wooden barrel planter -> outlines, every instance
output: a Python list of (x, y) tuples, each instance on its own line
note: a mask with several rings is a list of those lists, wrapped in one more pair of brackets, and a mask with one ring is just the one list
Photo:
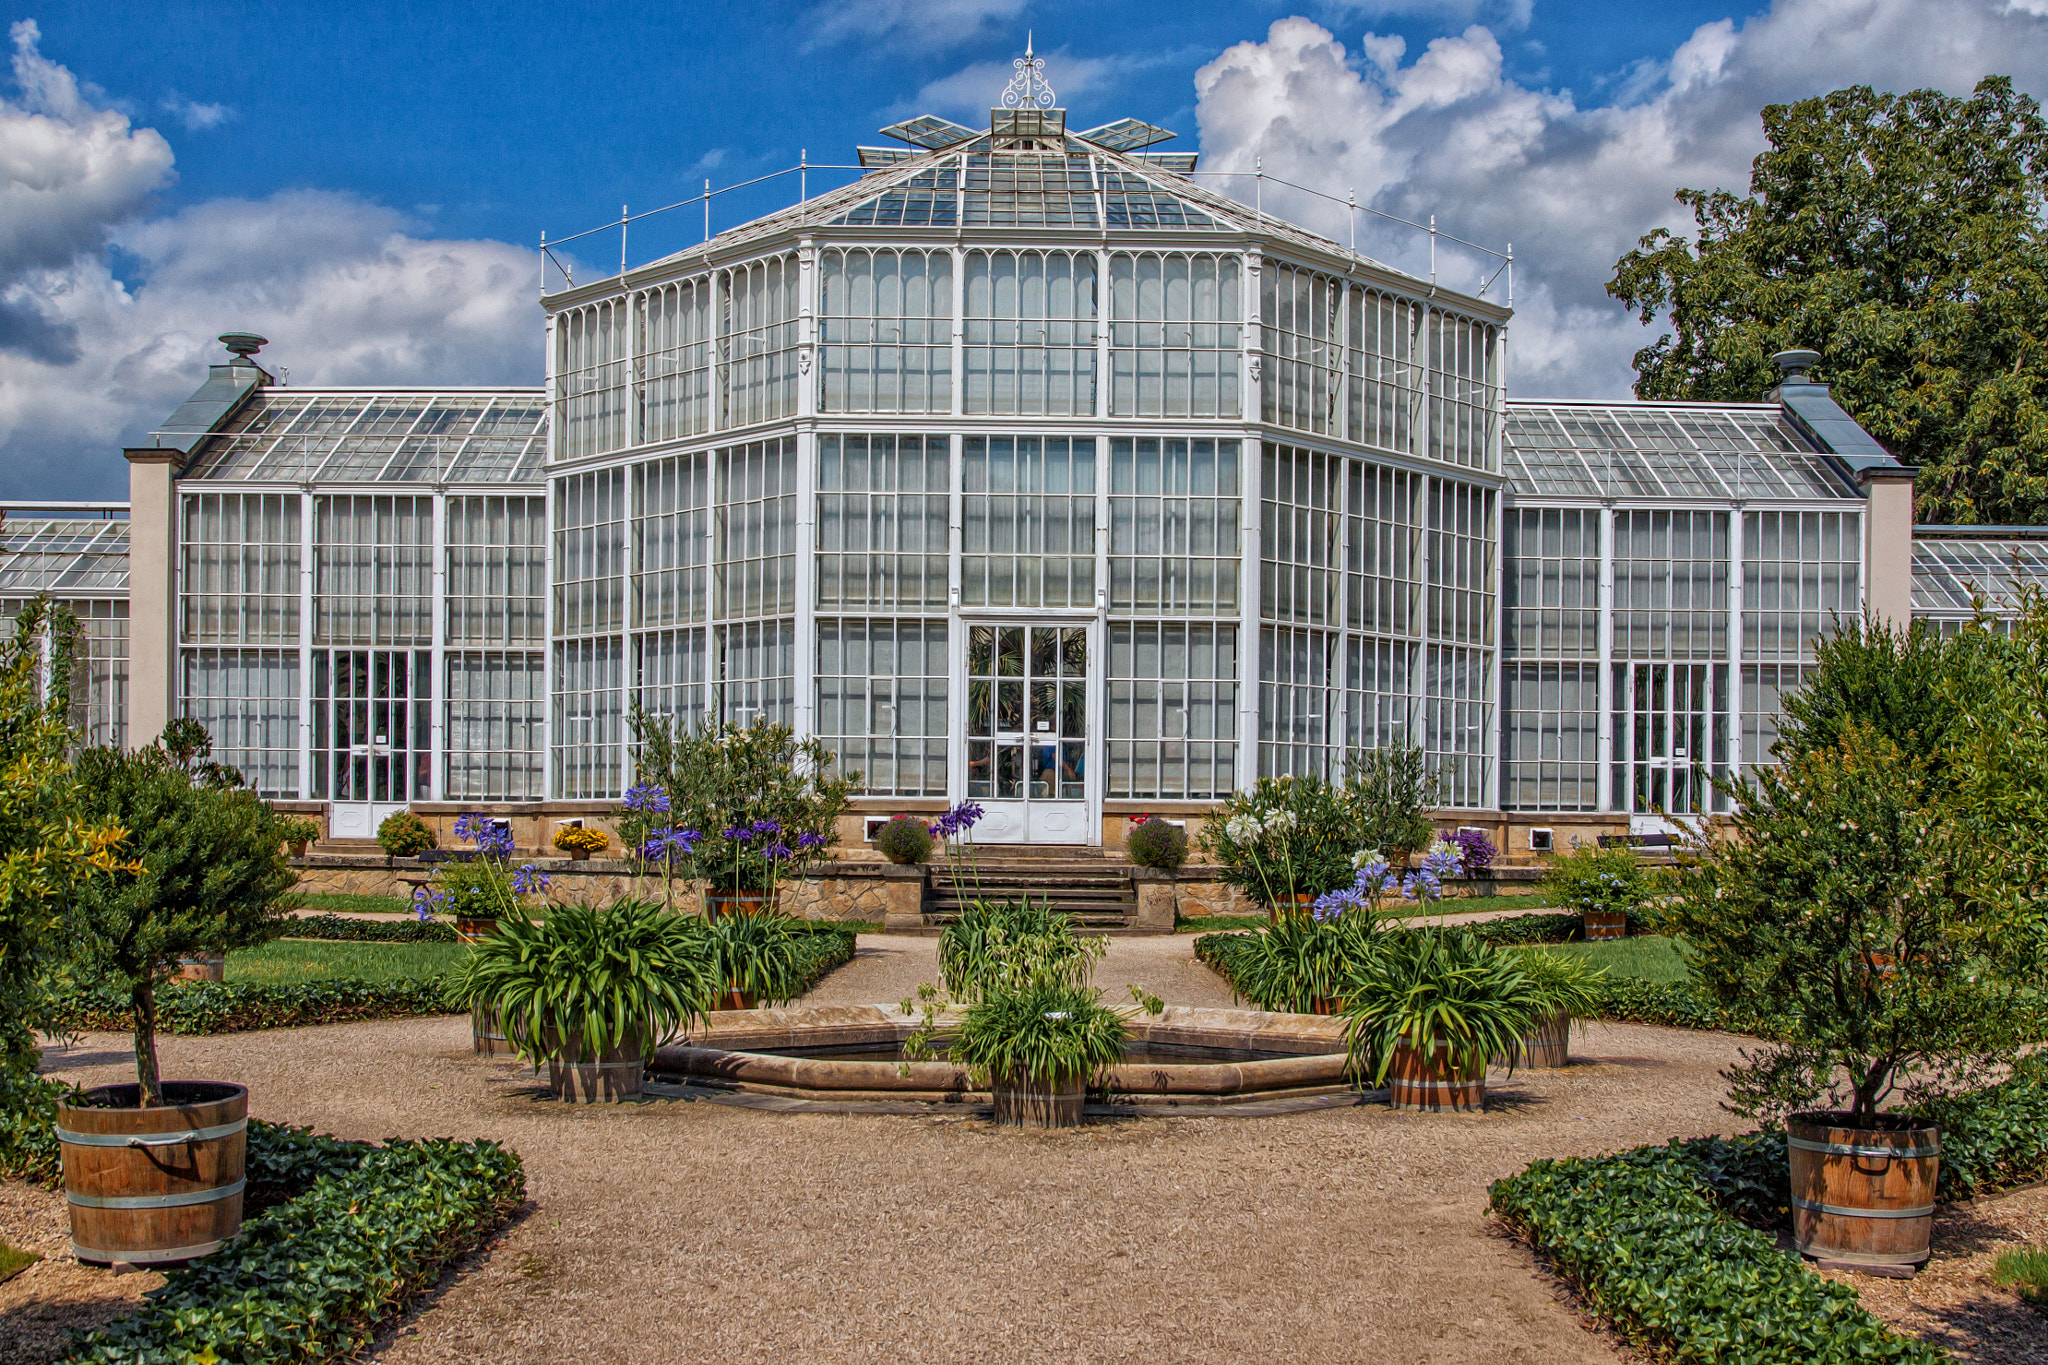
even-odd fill
[(573, 1103), (602, 1103), (638, 1099), (643, 1094), (645, 1069), (644, 1053), (637, 1039), (629, 1040), (630, 1045), (606, 1051), (595, 1057), (581, 1045), (580, 1039), (572, 1039), (569, 1046), (551, 1049), (548, 1065), (550, 1090), (557, 1099)]
[(1484, 1066), (1454, 1067), (1446, 1047), (1440, 1044), (1428, 1058), (1411, 1046), (1402, 1043), (1395, 1048), (1387, 1079), (1390, 1107), (1397, 1109), (1428, 1111), (1478, 1111), (1484, 1108), (1486, 1093)]
[(706, 891), (705, 902), (708, 917), (714, 920), (728, 914), (773, 914), (778, 908), (779, 892), (763, 891)]
[(1085, 1093), (1083, 1078), (1075, 1077), (1057, 1087), (1050, 1087), (1023, 1077), (1006, 1076), (993, 1078), (991, 1087), (994, 1122), (1040, 1128), (1064, 1128), (1078, 1126), (1081, 1122)]
[(184, 981), (224, 982), (225, 953), (202, 953), (179, 958), (177, 969), (172, 979)]
[[(1513, 1067), (1539, 1069), (1560, 1068), (1569, 1065), (1569, 1035), (1573, 1017), (1567, 1012), (1560, 1011), (1538, 1023), (1523, 1035), (1512, 1062)], [(1505, 1057), (1491, 1059), (1495, 1064), (1508, 1065), (1511, 1060)]]
[(1589, 911), (1582, 914), (1583, 936), (1587, 941), (1625, 938), (1627, 934), (1627, 912), (1615, 911)]
[(1897, 1126), (1872, 1129), (1850, 1127), (1848, 1114), (1814, 1113), (1792, 1116), (1787, 1125), (1794, 1244), (1801, 1253), (1813, 1258), (1871, 1265), (1918, 1265), (1929, 1256), (1940, 1148), (1937, 1125), (1904, 1121)]
[(459, 915), (456, 919), (455, 930), (458, 941), (467, 944), (474, 944), (496, 932), (497, 918), (493, 916), (481, 916)]
[(473, 1045), (474, 1054), (481, 1056), (513, 1054), (516, 1050), (504, 1033), (502, 1024), (495, 1010), (481, 1004), (475, 1004), (471, 1010)]
[(79, 1103), (58, 1102), (57, 1128), (74, 1255), (84, 1263), (172, 1266), (213, 1253), (242, 1226), (248, 1091), (238, 1084), (169, 1081), (163, 1085), (164, 1106), (139, 1108), (140, 1087), (129, 1083), (86, 1090)]

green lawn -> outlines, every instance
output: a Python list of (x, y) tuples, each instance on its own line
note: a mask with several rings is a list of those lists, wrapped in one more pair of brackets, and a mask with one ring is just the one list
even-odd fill
[(0, 1284), (41, 1259), (39, 1255), (21, 1249), (0, 1241)]
[(2015, 1292), (2037, 1307), (2048, 1310), (2048, 1247), (2006, 1250), (1999, 1255), (1991, 1275), (1995, 1284)]
[(1676, 939), (1657, 936), (1634, 936), (1625, 939), (1545, 945), (1527, 950), (1584, 957), (1616, 977), (1635, 977), (1663, 984), (1686, 980), (1687, 970)]
[[(1546, 898), (1539, 894), (1521, 896), (1458, 897), (1425, 906), (1397, 904), (1388, 908), (1388, 913), (1403, 918), (1440, 914), (1453, 915), (1489, 911), (1504, 911), (1558, 913), (1557, 908), (1546, 904)], [(1176, 919), (1176, 933), (1204, 933), (1255, 928), (1270, 922), (1264, 913), (1252, 915), (1231, 915), (1180, 917)]]
[(231, 952), (227, 958), (225, 978), (231, 982), (282, 984), (347, 977), (381, 981), (436, 975), (451, 970), (468, 950), (458, 943), (352, 943), (309, 941), (276, 941), (259, 947)]
[(289, 908), (341, 913), (361, 913), (399, 915), (413, 913), (405, 898), (393, 896), (333, 893), (311, 893), (299, 892), (288, 897), (286, 902)]

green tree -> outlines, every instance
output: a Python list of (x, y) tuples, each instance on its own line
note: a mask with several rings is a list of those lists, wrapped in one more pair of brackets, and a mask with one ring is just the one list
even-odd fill
[(2048, 222), (2048, 128), (2036, 101), (1993, 76), (1965, 100), (1927, 89), (1900, 96), (1857, 87), (1762, 111), (1770, 149), (1754, 160), (1748, 198), (1720, 190), (1680, 190), (1698, 225), (1693, 241), (1659, 228), (1618, 261), (1607, 291), (1649, 324), (1666, 315), (1673, 330), (1636, 354), (1638, 397), (1752, 401), (1777, 380), (1768, 358), (1781, 349), (1812, 348), (1824, 357), (1814, 374), (1871, 434), (1903, 462), (1920, 467), (1917, 511), (1928, 521), (2037, 523), (2048, 521)]
[(0, 1076), (33, 1072), (36, 1056), (29, 1021), (35, 1017), (39, 978), (48, 961), (67, 890), (94, 866), (113, 867), (121, 837), (117, 826), (87, 824), (76, 809), (68, 751), (75, 737), (68, 726), (70, 658), (76, 625), (62, 609), (37, 599), (15, 617), (13, 634), (0, 643)]
[(1837, 744), (1792, 756), (1782, 768), (1762, 768), (1753, 787), (1735, 787), (1734, 839), (1713, 841), (1679, 876), (1679, 893), (1665, 909), (1665, 922), (1685, 939), (1693, 982), (1720, 1004), (1742, 1008), (1774, 1022), (1780, 1039), (1747, 1053), (1728, 1074), (1734, 1110), (1776, 1119), (1826, 1100), (1865, 1128), (1902, 1083), (1921, 1097), (1969, 1083), (2019, 1042), (2033, 987), (1997, 966), (1995, 917), (1962, 884), (1960, 869), (1968, 829), (1929, 781), (1925, 763), (1867, 727), (1850, 725)]
[(1775, 754), (1783, 760), (1839, 746), (1850, 726), (1865, 726), (1926, 765), (1930, 779), (1941, 784), (1949, 779), (1957, 746), (1966, 742), (1973, 693), (1990, 682), (2012, 642), (1984, 628), (1970, 628), (1945, 637), (1931, 621), (1916, 621), (1905, 631), (1854, 618), (1836, 623), (1816, 644), (1816, 665), (1799, 688), (1785, 697)]
[(277, 815), (249, 789), (219, 783), (206, 764), (196, 773), (159, 744), (129, 754), (109, 747), (86, 750), (77, 761), (78, 805), (86, 819), (128, 830), (126, 866), (98, 869), (71, 892), (65, 938), (72, 969), (82, 979), (123, 989), (132, 1003), (135, 1058), (144, 1107), (162, 1103), (155, 1044), (157, 986), (175, 970), (179, 957), (249, 946), (274, 937), (285, 912), (276, 907), (297, 881), (282, 852)]

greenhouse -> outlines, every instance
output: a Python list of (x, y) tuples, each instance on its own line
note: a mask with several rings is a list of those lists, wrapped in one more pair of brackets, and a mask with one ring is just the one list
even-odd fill
[[(131, 661), (118, 684), (115, 576), (68, 596), (105, 603), (106, 679), (87, 706), (136, 737), (189, 713), (264, 793), (328, 805), (331, 835), (361, 837), (409, 802), (609, 804), (632, 782), (631, 716), (788, 724), (827, 743), (877, 812), (980, 801), (992, 841), (1100, 844), (1136, 812), (1187, 815), (1264, 775), (1340, 774), (1356, 750), (1403, 743), (1422, 748), (1457, 819), (1514, 828), (1517, 853), (1564, 825), (1649, 828), (1714, 809), (1712, 781), (1767, 759), (1779, 704), (1837, 612), (1904, 616), (1925, 597), (1910, 524), (1911, 480), (1788, 356), (1782, 386), (1751, 404), (1523, 402), (1506, 395), (1508, 306), (1408, 275), (1200, 184), (1192, 155), (1147, 150), (1173, 134), (1129, 119), (1076, 134), (1057, 107), (998, 108), (979, 131), (928, 116), (885, 130), (903, 146), (862, 149), (859, 178), (672, 255), (545, 295), (547, 380), (543, 389), (307, 388), (277, 384), (245, 335), (146, 449), (130, 450), (136, 579)], [(7, 523), (9, 560), (55, 574), (60, 545), (109, 555), (121, 532), (52, 531), (38, 549)]]

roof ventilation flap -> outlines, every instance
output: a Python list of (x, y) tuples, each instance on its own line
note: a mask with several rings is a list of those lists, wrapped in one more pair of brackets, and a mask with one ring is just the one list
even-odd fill
[(932, 115), (927, 114), (880, 129), (881, 134), (926, 150), (941, 150), (978, 136), (976, 131), (954, 122)]
[(1133, 152), (1174, 139), (1179, 135), (1170, 130), (1132, 118), (1126, 117), (1076, 135), (1111, 151)]
[(1066, 111), (1062, 108), (991, 109), (992, 146), (998, 150), (1041, 151), (1059, 151), (1063, 149)]

